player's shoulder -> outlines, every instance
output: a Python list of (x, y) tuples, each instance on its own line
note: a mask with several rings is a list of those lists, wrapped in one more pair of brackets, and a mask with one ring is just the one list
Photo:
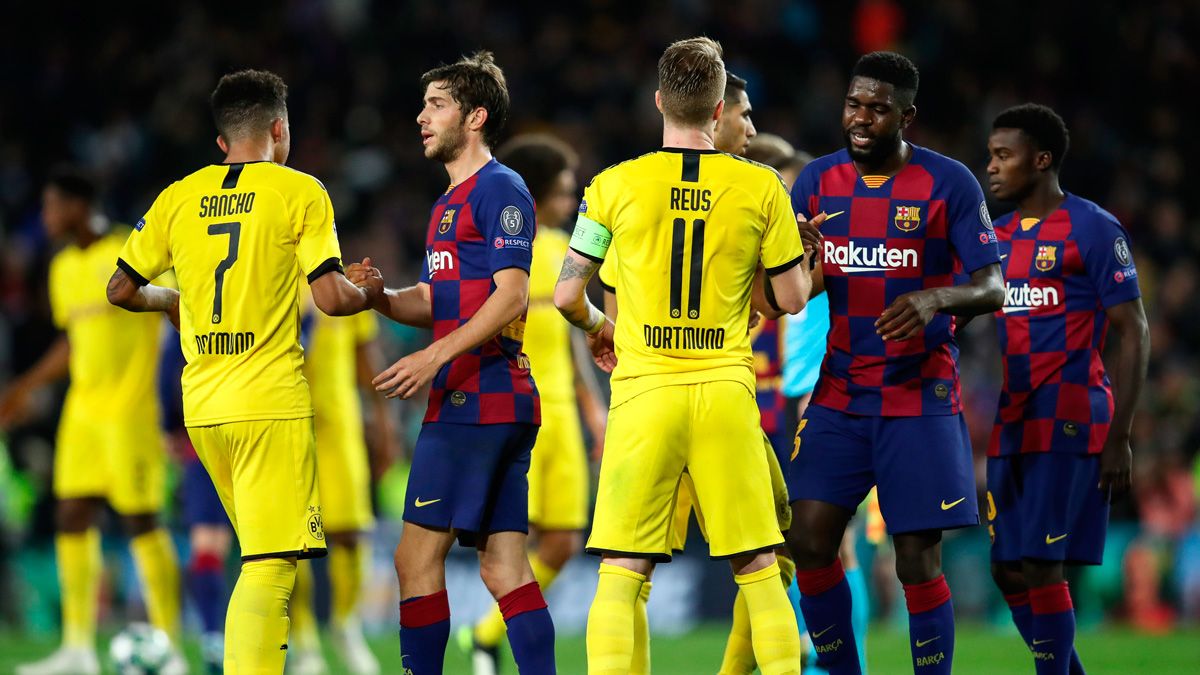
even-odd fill
[(1009, 211), (994, 219), (993, 220), (993, 227), (998, 231), (1006, 230), (1013, 226), (1017, 211)]
[(328, 193), (327, 189), (321, 180), (310, 174), (288, 166), (271, 162), (255, 162), (252, 171), (264, 181), (276, 182), (282, 186), (286, 186), (288, 191), (297, 190), (304, 192), (312, 192)]
[(722, 161), (729, 162), (734, 171), (745, 174), (750, 179), (767, 181), (772, 185), (777, 181), (785, 190), (789, 187), (784, 183), (782, 177), (777, 170), (770, 166), (742, 156), (722, 152), (717, 155), (728, 159)]
[(973, 191), (982, 191), (974, 175), (967, 166), (958, 160), (933, 150), (910, 143), (913, 154), (910, 163), (923, 167), (933, 178), (936, 185), (953, 188), (967, 188)]
[(496, 160), (492, 160), (477, 172), (475, 184), (469, 197), (482, 198), (497, 195), (519, 195), (531, 198), (525, 182), (517, 172)]
[(587, 187), (597, 184), (616, 181), (626, 181), (642, 172), (649, 171), (657, 171), (657, 163), (661, 160), (660, 155), (665, 154), (660, 151), (650, 151), (641, 155), (612, 164), (595, 174), (588, 183)]
[[(815, 186), (820, 184), (821, 176), (833, 169), (852, 164), (852, 160), (844, 148), (837, 151), (818, 157), (807, 163), (800, 173), (796, 181), (795, 186)], [(856, 174), (856, 170), (851, 166), (850, 171)]]
[(1115, 216), (1096, 203), (1092, 201), (1069, 192), (1067, 192), (1062, 207), (1067, 211), (1071, 218), (1073, 234), (1078, 227), (1082, 231), (1098, 226), (1106, 228), (1116, 228), (1124, 231), (1123, 227)]

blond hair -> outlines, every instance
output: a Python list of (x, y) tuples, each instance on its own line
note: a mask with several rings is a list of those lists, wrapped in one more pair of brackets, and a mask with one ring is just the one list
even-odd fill
[(726, 71), (722, 57), (723, 51), (719, 43), (707, 37), (697, 37), (674, 42), (666, 49), (658, 63), (658, 74), (661, 106), (665, 117), (672, 122), (686, 126), (699, 126), (712, 119), (718, 102), (722, 100), (726, 84)]

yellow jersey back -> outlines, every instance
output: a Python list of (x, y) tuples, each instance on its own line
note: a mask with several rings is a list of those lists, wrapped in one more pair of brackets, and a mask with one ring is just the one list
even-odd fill
[(530, 367), (543, 403), (560, 403), (574, 405), (576, 400), (574, 367), (571, 349), (571, 327), (554, 305), (553, 299), (555, 286), (571, 237), (561, 229), (539, 225), (534, 239), (529, 284), (529, 303), (524, 336), (524, 350), (530, 360)]
[(612, 234), (601, 282), (616, 289), (619, 310), (615, 338), (618, 364), (613, 376), (613, 405), (654, 386), (726, 379), (741, 381), (754, 392), (753, 358), (748, 331), (751, 289), (758, 263), (774, 274), (798, 264), (804, 253), (788, 191), (774, 169), (721, 152), (667, 148), (614, 166), (597, 175), (586, 189), (579, 215), (601, 225)]
[(182, 376), (185, 422), (189, 426), (204, 426), (236, 421), (301, 418), (313, 415), (309, 389), (302, 374), (303, 352), (300, 342), (300, 283), (341, 267), (332, 204), (322, 184), (312, 176), (267, 161), (207, 166), (164, 189), (129, 238), (117, 264), (140, 285), (173, 266), (180, 290), (181, 344), (187, 363)]

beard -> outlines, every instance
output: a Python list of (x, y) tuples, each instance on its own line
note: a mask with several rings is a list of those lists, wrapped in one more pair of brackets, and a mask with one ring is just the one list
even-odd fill
[(449, 128), (438, 134), (436, 143), (425, 151), (426, 157), (444, 164), (454, 161), (461, 153), (466, 143), (464, 127), (460, 126)]
[(851, 141), (851, 134), (853, 130), (844, 130), (844, 137), (845, 147), (853, 160), (869, 166), (880, 164), (888, 157), (897, 151), (901, 144), (900, 134), (887, 138), (875, 136), (873, 145), (868, 148), (857, 148)]

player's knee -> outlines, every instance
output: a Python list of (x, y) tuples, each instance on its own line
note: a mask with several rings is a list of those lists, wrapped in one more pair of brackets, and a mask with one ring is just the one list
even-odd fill
[(57, 530), (62, 533), (75, 533), (84, 532), (92, 526), (96, 509), (90, 500), (84, 499), (62, 499), (57, 502), (55, 509), (55, 518)]
[(159, 525), (157, 515), (153, 513), (137, 514), (123, 515), (121, 518), (123, 527), (126, 533), (130, 537), (135, 537), (154, 531)]
[(1038, 588), (1061, 583), (1065, 581), (1063, 563), (1056, 561), (1047, 561), (1027, 559), (1022, 561), (1022, 573), (1029, 588)]
[(1026, 586), (1024, 577), (1020, 570), (1006, 563), (992, 563), (991, 570), (992, 577), (998, 589), (1005, 595), (1012, 595), (1020, 593), (1026, 590)]
[(552, 533), (548, 532), (542, 534), (538, 542), (537, 555), (541, 562), (555, 570), (561, 570), (571, 558), (578, 554), (582, 549), (582, 534), (576, 531), (561, 531)]
[(517, 588), (533, 581), (533, 576), (527, 565), (521, 565), (508, 561), (485, 557), (480, 560), (480, 576), (485, 586), (496, 600), (501, 598)]
[(905, 585), (921, 584), (935, 579), (942, 574), (940, 558), (926, 554), (902, 555), (897, 550), (896, 561), (897, 576), (901, 583)]
[(798, 568), (803, 569), (818, 569), (833, 564), (838, 552), (838, 546), (836, 542), (822, 541), (829, 537), (822, 537), (804, 527), (798, 527), (794, 521), (786, 537), (787, 547)]

